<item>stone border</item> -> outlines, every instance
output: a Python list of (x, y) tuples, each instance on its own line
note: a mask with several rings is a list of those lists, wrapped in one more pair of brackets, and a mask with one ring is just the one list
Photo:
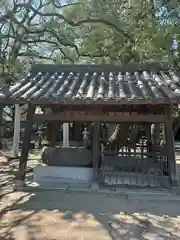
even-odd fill
[(172, 192), (165, 191), (161, 191), (137, 189), (132, 190), (123, 188), (114, 188), (100, 187), (97, 189), (92, 186), (92, 185), (88, 187), (80, 184), (75, 184), (70, 186), (69, 184), (62, 184), (59, 186), (53, 187), (50, 185), (42, 186), (31, 186), (27, 184), (23, 189), (23, 191), (28, 192), (49, 191), (61, 191), (65, 193), (79, 192), (84, 193), (95, 193), (112, 195), (117, 196), (123, 196), (127, 198), (129, 200), (136, 200), (157, 201), (180, 201), (180, 195)]

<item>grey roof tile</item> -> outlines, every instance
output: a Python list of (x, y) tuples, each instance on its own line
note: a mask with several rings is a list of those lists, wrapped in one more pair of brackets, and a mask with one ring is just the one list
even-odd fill
[(29, 101), (69, 101), (73, 103), (77, 101), (83, 101), (81, 102), (91, 101), (95, 102), (102, 101), (106, 102), (111, 101), (118, 102), (123, 100), (126, 101), (159, 101), (163, 102), (172, 101), (180, 101), (180, 80), (178, 75), (172, 70), (159, 68), (154, 69), (150, 68), (122, 68), (117, 66), (77, 65), (72, 66), (70, 65), (38, 65), (33, 67), (29, 74), (23, 78), (20, 82), (10, 87), (8, 92), (0, 91), (0, 101), (2, 97), (7, 100), (28, 102)]

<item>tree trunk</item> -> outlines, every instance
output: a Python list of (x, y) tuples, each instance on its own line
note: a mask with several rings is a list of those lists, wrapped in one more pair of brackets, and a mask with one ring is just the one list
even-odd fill
[(138, 135), (139, 130), (139, 126), (137, 125), (133, 125), (132, 130), (131, 128), (130, 139), (131, 147), (135, 149), (136, 147)]
[(130, 132), (128, 131), (130, 126), (132, 125), (130, 124), (117, 124), (114, 131), (110, 137), (107, 143), (108, 148), (114, 150), (116, 147), (118, 141), (119, 147), (121, 146), (124, 146), (126, 144), (126, 140), (127, 134)]
[(174, 120), (173, 124), (174, 130), (173, 128), (174, 136), (175, 138), (177, 134), (177, 133), (180, 128), (180, 118), (178, 118)]
[(110, 138), (114, 132), (116, 128), (117, 125), (115, 124), (108, 124), (107, 133), (107, 138), (110, 139)]
[(160, 134), (161, 130), (160, 128), (160, 124), (152, 124), (151, 127), (151, 133), (152, 145), (155, 151), (156, 151), (156, 150), (160, 145)]
[(26, 125), (25, 129), (23, 143), (22, 148), (21, 155), (19, 163), (19, 168), (16, 177), (15, 187), (16, 189), (21, 188), (24, 186), (25, 175), (26, 171), (26, 167), (28, 158), (29, 148), (30, 148), (31, 136), (33, 115), (35, 111), (35, 107), (34, 105), (30, 105), (28, 106), (27, 115)]
[(152, 153), (152, 143), (151, 130), (151, 126), (149, 123), (146, 127), (146, 131), (147, 143), (147, 151), (148, 153)]
[(3, 135), (2, 137), (3, 134), (1, 134), (2, 133), (2, 129), (3, 115), (3, 111), (4, 105), (2, 105), (4, 104), (0, 105), (0, 149), (2, 149), (3, 145), (2, 140)]

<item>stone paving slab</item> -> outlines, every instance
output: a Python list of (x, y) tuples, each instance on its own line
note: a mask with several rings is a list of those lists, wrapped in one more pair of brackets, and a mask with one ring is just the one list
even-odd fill
[(142, 199), (151, 201), (180, 201), (180, 195), (166, 191), (158, 190), (159, 189), (153, 190), (151, 188), (147, 189), (138, 188), (132, 189), (125, 188), (105, 187), (102, 186), (98, 188), (100, 189), (95, 189), (91, 188), (91, 185), (87, 184), (65, 184), (55, 185), (49, 184), (43, 185), (43, 184), (39, 186), (32, 183), (26, 186), (24, 190), (33, 192), (34, 191), (52, 191), (57, 190), (55, 191), (74, 192), (85, 192), (90, 193), (88, 192), (94, 193), (114, 195), (125, 196), (129, 199), (136, 200), (142, 200)]
[(68, 192), (75, 191), (90, 192), (91, 190), (91, 185), (87, 183), (88, 184), (80, 184), (74, 183), (76, 184), (69, 184), (68, 188)]

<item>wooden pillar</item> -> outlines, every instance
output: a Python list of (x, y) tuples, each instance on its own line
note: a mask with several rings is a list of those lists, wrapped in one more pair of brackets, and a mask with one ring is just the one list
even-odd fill
[(73, 141), (78, 141), (76, 142), (82, 141), (82, 135), (81, 126), (81, 122), (75, 122), (74, 126), (75, 124), (74, 129), (74, 136)]
[(100, 132), (99, 134), (100, 130), (100, 124), (99, 122), (95, 122), (94, 124), (93, 133), (93, 163), (94, 177), (93, 181), (96, 182), (98, 179), (99, 169), (100, 153)]
[(156, 142), (156, 150), (158, 150), (159, 152), (160, 148), (160, 136), (161, 132), (160, 123), (156, 124), (155, 125), (155, 132), (156, 138), (155, 136)]
[(151, 125), (149, 124), (146, 125), (146, 129), (147, 143), (147, 149), (148, 153), (152, 153), (152, 148), (151, 133)]
[(3, 114), (4, 104), (0, 104), (0, 150), (3, 146), (2, 140), (4, 133), (4, 128), (2, 124), (3, 122)]
[[(161, 144), (163, 144), (164, 145), (166, 141), (166, 136), (165, 136), (165, 126), (164, 123), (161, 125), (161, 129), (162, 129), (162, 139), (161, 139)], [(173, 135), (175, 135), (173, 134)], [(176, 137), (174, 136), (174, 137)]]
[(69, 147), (69, 123), (64, 123), (63, 126), (63, 147)]
[(19, 105), (20, 104), (15, 104), (15, 112), (14, 127), (13, 145), (13, 157), (16, 157), (14, 158), (18, 157), (19, 153), (19, 149), (20, 133), (20, 127), (21, 113), (21, 109)]
[(50, 144), (53, 148), (56, 144), (57, 135), (58, 129), (58, 121), (53, 121), (51, 124), (50, 130), (51, 128), (50, 135)]
[(172, 110), (171, 106), (167, 106), (166, 108), (165, 106), (165, 122), (164, 124), (165, 128), (166, 146), (167, 154), (168, 170), (170, 178), (172, 185), (176, 185), (177, 184), (176, 171), (176, 160), (175, 156), (174, 139), (173, 133), (172, 118)]
[(29, 150), (30, 146), (31, 136), (32, 126), (33, 122), (32, 122), (34, 111), (35, 113), (35, 106), (31, 104), (29, 106), (28, 104), (27, 116), (25, 128), (24, 137), (22, 147), (21, 155), (19, 164), (19, 168), (16, 176), (15, 187), (16, 190), (20, 190), (22, 189), (24, 185), (26, 168), (28, 157)]

